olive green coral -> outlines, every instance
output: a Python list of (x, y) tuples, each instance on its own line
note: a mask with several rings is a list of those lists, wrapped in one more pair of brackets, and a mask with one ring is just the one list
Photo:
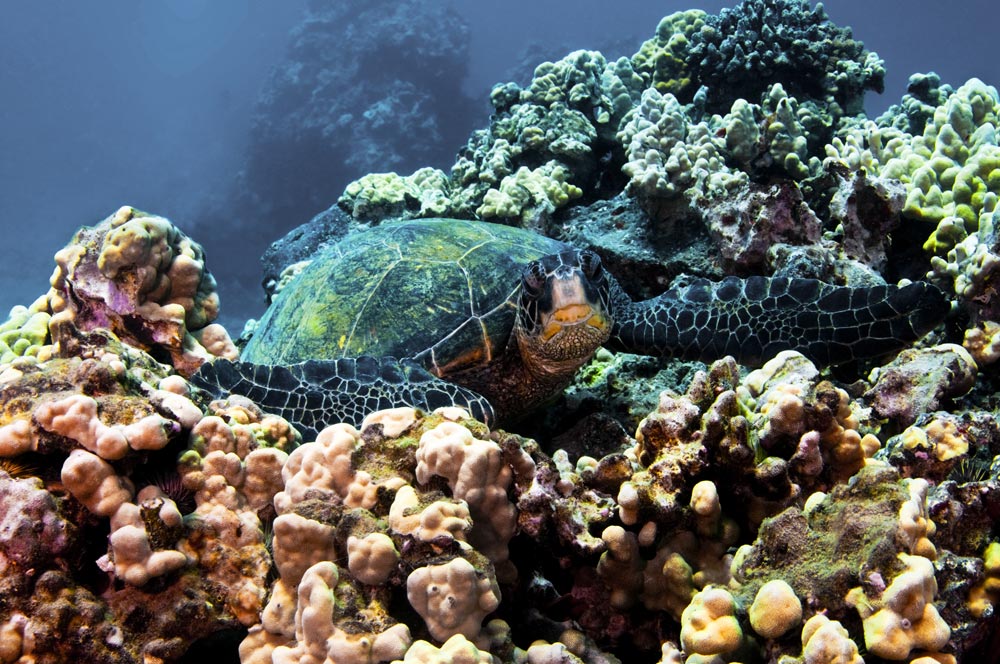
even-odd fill
[(484, 219), (511, 219), (520, 220), (526, 227), (543, 227), (542, 220), (546, 219), (556, 210), (582, 195), (582, 190), (567, 180), (567, 169), (555, 161), (550, 161), (536, 169), (519, 168), (517, 172), (503, 179), (498, 188), (492, 188), (487, 191), (483, 199), (483, 203), (476, 211), (478, 216)]
[(30, 308), (22, 306), (15, 306), (11, 311), (8, 320), (0, 324), (0, 364), (7, 364), (20, 357), (38, 357), (49, 338), (48, 325), (51, 315), (41, 307), (34, 306)]
[(636, 72), (642, 75), (649, 86), (662, 93), (670, 93), (686, 100), (692, 94), (695, 81), (692, 75), (687, 52), (693, 35), (704, 27), (707, 14), (700, 10), (688, 10), (667, 15), (658, 23), (655, 36), (642, 44), (638, 52), (632, 56), (632, 64)]

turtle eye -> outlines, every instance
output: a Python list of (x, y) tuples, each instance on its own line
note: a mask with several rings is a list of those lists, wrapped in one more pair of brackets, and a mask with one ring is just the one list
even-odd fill
[(595, 252), (588, 250), (584, 250), (580, 252), (580, 261), (581, 267), (585, 275), (590, 279), (598, 279), (602, 274), (602, 267), (600, 258)]
[(546, 274), (544, 269), (539, 261), (533, 261), (528, 264), (523, 273), (522, 282), (524, 291), (531, 297), (538, 297), (541, 293), (546, 280)]

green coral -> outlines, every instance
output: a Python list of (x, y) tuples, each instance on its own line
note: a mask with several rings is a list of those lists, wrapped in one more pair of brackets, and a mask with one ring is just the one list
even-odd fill
[(601, 96), (601, 75), (607, 63), (603, 55), (597, 51), (578, 50), (555, 62), (544, 62), (537, 67), (532, 80), (527, 89), (521, 92), (520, 102), (546, 106), (556, 102), (562, 102), (574, 108), (589, 110), (599, 103)]
[(774, 83), (782, 83), (790, 94), (802, 101), (811, 100), (822, 104), (836, 117), (862, 112), (865, 90), (882, 91), (885, 71), (877, 54), (865, 50), (862, 43), (853, 39), (850, 28), (836, 26), (830, 21), (821, 4), (814, 7), (806, 0), (744, 0), (735, 6), (705, 18), (703, 27), (691, 35), (687, 53), (692, 75), (703, 89), (707, 108), (720, 111), (729, 107), (736, 98), (757, 99)]
[(19, 357), (36, 357), (48, 340), (48, 325), (51, 315), (46, 311), (33, 307), (29, 308), (20, 305), (13, 307), (7, 320), (0, 325), (0, 364), (7, 364)]
[(448, 195), (449, 183), (446, 175), (438, 169), (423, 168), (408, 176), (401, 176), (394, 172), (369, 174), (348, 184), (338, 201), (338, 205), (358, 220), (376, 220), (388, 217), (402, 217), (409, 218), (447, 215), (451, 208), (451, 200)]
[[(537, 67), (532, 80), (527, 89), (520, 91), (518, 103), (547, 107), (556, 102), (566, 104), (569, 108), (582, 112), (586, 117), (593, 118), (597, 129), (608, 136), (613, 135), (622, 119), (639, 97), (646, 85), (642, 76), (636, 72), (631, 61), (624, 57), (610, 63), (599, 51), (577, 50), (556, 62), (545, 62)], [(512, 93), (512, 88), (504, 87), (508, 94)]]
[(556, 161), (550, 161), (537, 169), (519, 168), (516, 174), (503, 178), (498, 189), (491, 187), (484, 196), (483, 203), (476, 211), (478, 216), (484, 219), (518, 219), (527, 226), (537, 226), (539, 222), (547, 218), (557, 209), (566, 205), (572, 200), (581, 196), (582, 190), (569, 182), (567, 169)]
[(926, 74), (919, 73), (911, 75), (908, 82), (907, 91), (900, 103), (892, 106), (876, 120), (880, 126), (895, 128), (912, 135), (922, 133), (928, 121), (932, 119), (936, 108), (944, 104), (954, 91), (950, 85), (944, 84), (936, 73), (931, 72)]
[(642, 44), (638, 52), (632, 56), (632, 66), (645, 80), (647, 84), (662, 93), (670, 93), (684, 99), (689, 98), (696, 86), (688, 61), (687, 53), (692, 35), (701, 30), (705, 23), (706, 12), (699, 10), (689, 10), (672, 14), (661, 19), (657, 27), (655, 36)]
[(945, 257), (935, 256), (931, 257), (931, 265), (935, 274), (951, 282), (954, 292), (968, 302), (974, 303), (973, 311), (975, 320), (996, 320), (1000, 315), (1000, 302), (994, 302), (994, 296), (997, 291), (997, 277), (1000, 270), (1000, 257), (996, 241), (998, 228), (1000, 230), (1000, 209), (994, 209), (991, 213), (982, 215), (979, 220), (977, 231), (967, 236), (948, 251)]
[(822, 120), (815, 118), (810, 106), (800, 106), (794, 98), (789, 97), (780, 83), (775, 83), (765, 94), (761, 105), (757, 105), (741, 99), (735, 101), (730, 112), (720, 121), (725, 137), (725, 147), (728, 154), (744, 170), (749, 172), (761, 168), (786, 174), (796, 179), (802, 179), (810, 174), (809, 161), (809, 138), (808, 124), (823, 126)]
[(992, 214), (1000, 194), (1000, 149), (997, 142), (997, 119), (1000, 114), (1000, 104), (996, 89), (972, 78), (936, 108), (920, 134), (911, 135), (895, 127), (885, 127), (870, 123), (841, 132), (827, 149), (828, 156), (840, 159), (853, 168), (863, 167), (886, 177), (900, 180), (908, 190), (902, 213), (904, 217), (936, 225), (923, 246), (928, 253), (942, 257), (979, 228), (981, 219)]
[[(445, 216), (468, 218), (480, 216), (514, 218), (536, 218), (538, 213), (549, 214), (537, 206), (545, 199), (556, 208), (580, 195), (573, 192), (593, 181), (603, 167), (602, 157), (613, 147), (615, 134), (647, 85), (627, 57), (609, 63), (600, 52), (579, 50), (557, 61), (539, 64), (531, 82), (523, 89), (513, 82), (494, 86), (490, 97), (496, 111), (488, 128), (474, 131), (447, 177), (438, 171), (430, 178), (404, 178), (392, 173), (368, 175), (348, 185), (340, 201), (341, 207), (358, 219), (371, 221), (388, 217)], [(550, 183), (541, 189), (527, 185), (521, 170), (534, 171), (547, 162), (558, 162), (562, 180), (575, 183), (552, 188), (553, 167), (543, 167)], [(533, 190), (527, 199), (526, 190)], [(535, 212), (525, 212), (526, 206)]]
[(788, 96), (779, 82), (771, 87), (766, 96), (763, 108), (769, 119), (766, 128), (766, 141), (768, 152), (775, 164), (779, 164), (783, 170), (793, 177), (798, 179), (807, 176), (809, 172), (806, 163), (808, 156), (808, 142), (805, 129), (799, 115), (800, 109), (795, 99)]

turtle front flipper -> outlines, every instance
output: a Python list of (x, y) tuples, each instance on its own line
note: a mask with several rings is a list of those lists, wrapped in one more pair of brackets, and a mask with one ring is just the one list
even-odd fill
[(436, 377), (412, 361), (364, 356), (331, 360), (312, 360), (290, 365), (268, 365), (220, 360), (204, 364), (191, 379), (192, 383), (219, 399), (234, 393), (249, 398), (266, 411), (281, 416), (295, 426), (310, 441), (326, 426), (341, 422), (359, 426), (365, 416), (372, 412), (391, 407), (410, 406), (429, 412), (439, 407), (455, 405), (466, 408), (473, 417), (489, 424), (495, 419), (492, 408), (485, 398), (474, 392)]
[(917, 282), (905, 286), (841, 287), (810, 279), (751, 277), (745, 280), (732, 277), (716, 283), (702, 278), (643, 302), (619, 304), (616, 308), (614, 328), (607, 347), (631, 353), (710, 361), (730, 354), (743, 364), (758, 365), (783, 350), (797, 350), (821, 365), (839, 364), (893, 352), (914, 341), (941, 322), (950, 308), (944, 292), (929, 283)]

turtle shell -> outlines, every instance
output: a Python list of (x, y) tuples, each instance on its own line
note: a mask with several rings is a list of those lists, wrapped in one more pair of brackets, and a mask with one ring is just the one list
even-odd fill
[(265, 364), (288, 364), (309, 359), (331, 359), (365, 355), (415, 358), (440, 376), (483, 365), (505, 350), (513, 326), (521, 273), (527, 262), (568, 249), (567, 245), (526, 230), (482, 222), (447, 219), (428, 219), (384, 224), (350, 236), (320, 252), (274, 299), (242, 354), (243, 360)]

